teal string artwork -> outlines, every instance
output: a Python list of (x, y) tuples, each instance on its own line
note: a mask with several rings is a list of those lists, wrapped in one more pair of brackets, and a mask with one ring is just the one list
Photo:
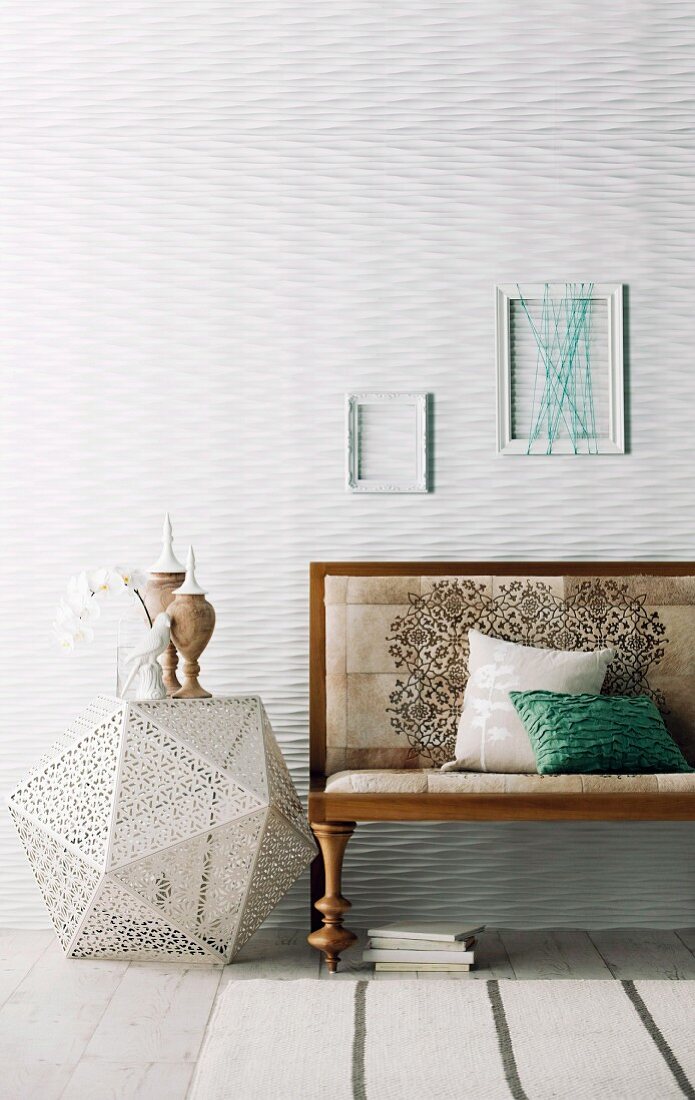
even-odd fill
[(598, 453), (591, 371), (591, 294), (594, 284), (566, 284), (563, 299), (553, 300), (546, 282), (540, 312), (535, 319), (519, 286), (520, 302), (532, 331), (537, 348), (533, 393), (532, 426), (526, 453), (531, 453), (534, 443), (544, 439), (547, 454), (552, 453), (554, 443), (563, 431), (569, 439), (574, 453), (578, 453), (581, 444), (585, 442), (588, 453)]
[(622, 286), (579, 282), (526, 286), (519, 283), (497, 287), (498, 427), (498, 449), (504, 453), (535, 455), (593, 455), (624, 452), (622, 333)]

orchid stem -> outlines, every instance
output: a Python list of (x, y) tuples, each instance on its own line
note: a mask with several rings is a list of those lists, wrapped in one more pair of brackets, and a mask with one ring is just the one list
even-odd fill
[(150, 628), (152, 628), (153, 623), (150, 615), (147, 609), (144, 601), (138, 590), (134, 588), (133, 590), (135, 594), (140, 602), (142, 606), (148, 621)]

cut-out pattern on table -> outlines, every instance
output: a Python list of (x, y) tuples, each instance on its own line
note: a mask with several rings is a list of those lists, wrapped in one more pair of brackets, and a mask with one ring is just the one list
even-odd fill
[(198, 701), (194, 715), (188, 708), (182, 708), (179, 701), (166, 700), (138, 703), (138, 711), (144, 715), (152, 717), (158, 726), (182, 740), (198, 753), (220, 768), (232, 772), (239, 784), (265, 801), (268, 793), (263, 756), (263, 745), (253, 734), (257, 727), (262, 704), (256, 696), (243, 697), (213, 698)]
[(264, 732), (264, 742), (270, 789), (270, 800), (295, 827), (301, 833), (313, 844), (313, 837), (303, 808), (297, 794), (266, 715), (263, 715)]
[[(258, 839), (268, 811), (264, 808), (234, 822), (128, 865), (114, 872), (116, 878), (176, 924), (195, 930), (196, 935), (224, 954), (234, 936), (258, 844)], [(199, 883), (198, 891), (191, 890), (191, 881)]]
[(33, 872), (63, 949), (67, 948), (102, 876), (99, 870), (42, 829), (16, 809), (11, 808), (11, 813), (23, 845), (30, 858)]
[(191, 835), (262, 807), (264, 802), (237, 785), (227, 773), (211, 767), (180, 741), (171, 737), (132, 707), (129, 715), (125, 734), (126, 742), (121, 768), (110, 865), (114, 866), (176, 843)]
[(316, 851), (314, 843), (287, 827), (286, 819), (276, 811), (271, 811), (267, 821), (259, 854), (257, 858), (249, 893), (237, 936), (236, 951), (243, 945), (264, 920), (308, 862), (307, 855), (312, 858)]
[[(69, 955), (117, 958), (184, 958), (190, 961), (230, 961), (314, 856), (317, 850), (263, 707), (257, 696), (218, 700), (129, 704), (111, 699), (111, 717), (102, 722), (104, 699), (93, 713), (99, 724), (76, 743), (53, 753), (44, 771), (33, 774), (12, 796), (10, 809), (63, 947)], [(252, 778), (256, 794), (237, 781), (234, 762), (241, 761), (244, 782)]]
[(669, 639), (659, 613), (646, 607), (644, 597), (632, 595), (626, 583), (596, 578), (581, 581), (567, 598), (557, 595), (544, 581), (514, 580), (502, 584), (497, 595), (490, 595), (484, 583), (464, 578), (436, 582), (428, 593), (411, 595), (408, 610), (392, 622), (389, 648), (398, 669), (405, 669), (408, 677), (398, 680), (390, 698), (392, 727), (407, 738), (413, 754), (438, 765), (453, 757), (458, 722), (468, 675), (468, 632), (471, 628), (504, 640), (544, 648), (586, 650), (613, 646), (617, 651), (607, 673), (603, 691), (610, 694), (649, 695), (664, 713), (668, 710), (664, 693), (650, 686), (649, 674), (664, 656)]
[(151, 908), (133, 896), (112, 879), (106, 879), (90, 908), (88, 917), (70, 953), (75, 957), (132, 958), (152, 961), (164, 957), (188, 957), (207, 960), (206, 949), (163, 918), (159, 918)]
[(40, 821), (85, 856), (101, 865), (105, 863), (117, 767), (118, 750), (122, 725), (122, 709), (120, 705), (108, 720), (99, 724), (93, 731), (51, 758), (42, 771), (35, 771), (29, 780), (16, 791), (12, 803), (26, 814)]

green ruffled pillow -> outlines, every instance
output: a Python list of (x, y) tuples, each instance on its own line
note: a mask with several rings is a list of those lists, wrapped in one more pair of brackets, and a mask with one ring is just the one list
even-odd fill
[(510, 697), (529, 735), (539, 774), (578, 773), (618, 773), (625, 774), (693, 772), (666, 728), (657, 707), (647, 696), (632, 697), (583, 694), (575, 695), (543, 691), (512, 691)]

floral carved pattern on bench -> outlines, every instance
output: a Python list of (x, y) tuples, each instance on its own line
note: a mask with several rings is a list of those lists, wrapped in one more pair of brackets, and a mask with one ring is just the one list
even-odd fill
[(657, 611), (646, 608), (645, 597), (630, 593), (628, 584), (612, 580), (594, 579), (579, 581), (570, 596), (560, 597), (543, 581), (513, 580), (501, 585), (498, 594), (490, 595), (485, 584), (466, 578), (439, 581), (424, 595), (410, 594), (408, 610), (393, 621), (387, 641), (398, 670), (406, 673), (390, 694), (389, 719), (394, 730), (408, 740), (410, 753), (436, 766), (453, 757), (457, 725), (467, 680), (469, 628), (509, 641), (543, 648), (589, 650), (611, 646), (618, 652), (609, 669), (603, 689), (607, 694), (648, 695), (664, 713), (669, 712), (663, 692), (649, 685), (649, 673), (662, 661), (668, 644), (666, 629)]

